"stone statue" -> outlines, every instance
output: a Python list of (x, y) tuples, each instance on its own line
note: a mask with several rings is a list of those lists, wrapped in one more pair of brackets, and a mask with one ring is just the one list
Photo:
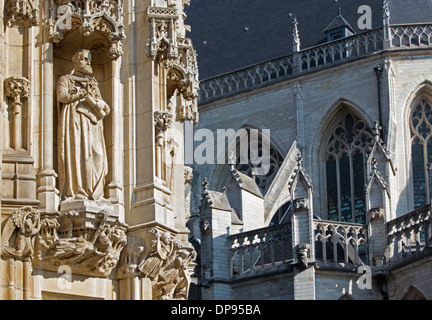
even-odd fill
[(102, 99), (97, 80), (93, 76), (93, 70), (91, 64), (91, 52), (84, 49), (76, 52), (72, 58), (74, 69), (71, 73), (63, 76), (59, 79), (57, 87), (57, 100), (60, 113), (58, 138), (59, 158), (59, 172), (61, 195), (61, 200), (81, 200), (86, 199), (99, 201), (103, 199), (105, 179), (108, 171), (107, 157), (103, 129), (103, 120), (110, 112), (110, 108)]
[(139, 271), (146, 277), (152, 280), (152, 281), (156, 279), (161, 269), (166, 263), (170, 257), (174, 249), (174, 241), (171, 240), (171, 236), (169, 232), (160, 233), (160, 232), (156, 230), (152, 230), (151, 233), (155, 235), (155, 239), (153, 242), (153, 250), (149, 257), (141, 262), (138, 266)]

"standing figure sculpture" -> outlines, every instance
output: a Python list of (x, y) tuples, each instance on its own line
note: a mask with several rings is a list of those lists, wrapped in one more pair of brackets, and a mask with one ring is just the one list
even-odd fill
[(104, 192), (105, 178), (108, 172), (107, 156), (103, 131), (103, 119), (110, 113), (110, 109), (106, 102), (102, 99), (97, 80), (93, 76), (93, 70), (91, 64), (91, 52), (84, 49), (76, 52), (72, 58), (74, 69), (71, 73), (63, 76), (59, 79), (57, 87), (57, 100), (60, 113), (58, 139), (59, 157), (59, 172), (61, 195), (61, 200), (79, 200), (86, 199), (99, 201), (104, 198)]

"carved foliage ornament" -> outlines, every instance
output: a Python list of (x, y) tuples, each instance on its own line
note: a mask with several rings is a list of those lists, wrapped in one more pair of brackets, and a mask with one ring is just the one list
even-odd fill
[(107, 52), (111, 58), (116, 58), (123, 54), (121, 40), (125, 39), (125, 32), (123, 22), (123, 0), (50, 0), (51, 4), (50, 8), (49, 33), (50, 40), (58, 44), (64, 37), (64, 33), (78, 29), (83, 36), (89, 36), (98, 30), (109, 35), (110, 47)]
[(21, 77), (12, 77), (5, 80), (5, 86), (6, 96), (12, 98), (13, 100), (13, 105), (17, 104), (21, 105), (22, 104), (21, 100), (24, 98), (28, 98), (30, 93), (30, 82), (28, 79)]
[(35, 26), (39, 24), (39, 0), (6, 0), (5, 8), (6, 20), (7, 25), (10, 27), (20, 24), (27, 26)]
[(171, 113), (162, 111), (156, 111), (154, 114), (154, 123), (155, 127), (160, 131), (158, 132), (165, 132), (172, 124), (173, 119), (173, 115)]

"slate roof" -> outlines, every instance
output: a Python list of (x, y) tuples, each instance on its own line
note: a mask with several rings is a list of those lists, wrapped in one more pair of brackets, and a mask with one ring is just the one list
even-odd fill
[(231, 173), (233, 178), (239, 184), (240, 188), (241, 188), (259, 197), (263, 198), (263, 196), (259, 188), (254, 179), (239, 171), (234, 169)]
[(324, 33), (340, 28), (344, 27), (348, 28), (351, 32), (354, 32), (354, 28), (351, 25), (343, 16), (339, 14), (330, 24), (324, 31)]
[[(302, 50), (327, 41), (324, 31), (337, 16), (339, 6), (343, 16), (357, 34), (365, 31), (358, 28), (357, 22), (361, 15), (357, 12), (360, 5), (369, 5), (372, 10), (372, 28), (382, 27), (382, 0), (313, 0), (192, 0), (190, 6), (185, 8), (187, 17), (186, 23), (192, 27), (192, 31), (188, 35), (192, 40), (198, 55), (198, 63), (201, 81), (217, 76), (288, 55), (292, 52), (292, 16), (297, 17)], [(432, 0), (390, 0), (391, 24), (432, 22)]]

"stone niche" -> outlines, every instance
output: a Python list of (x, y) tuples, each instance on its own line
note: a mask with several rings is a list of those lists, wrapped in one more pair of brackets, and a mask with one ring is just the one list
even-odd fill
[[(118, 144), (120, 140), (117, 136), (120, 132), (119, 125), (119, 97), (121, 93), (119, 90), (119, 76), (118, 59), (114, 59), (108, 55), (109, 41), (102, 32), (96, 31), (89, 36), (84, 37), (79, 30), (74, 30), (66, 34), (60, 43), (54, 45), (54, 83), (56, 86), (60, 77), (66, 74), (70, 74), (73, 69), (72, 58), (73, 54), (81, 49), (88, 49), (92, 54), (92, 68), (102, 96), (104, 100), (109, 106), (111, 110), (110, 114), (103, 120), (105, 142), (108, 160), (108, 173), (106, 177), (106, 182), (105, 199), (111, 199), (116, 203), (120, 203), (120, 189), (119, 185), (120, 163), (121, 159), (115, 154), (115, 150), (119, 150)], [(55, 101), (54, 124), (58, 123), (60, 112), (59, 107)], [(58, 132), (55, 129), (54, 145), (54, 154), (58, 155), (57, 136)], [(54, 91), (54, 101), (57, 100), (55, 89)], [(58, 163), (55, 163), (55, 170), (58, 171)]]

